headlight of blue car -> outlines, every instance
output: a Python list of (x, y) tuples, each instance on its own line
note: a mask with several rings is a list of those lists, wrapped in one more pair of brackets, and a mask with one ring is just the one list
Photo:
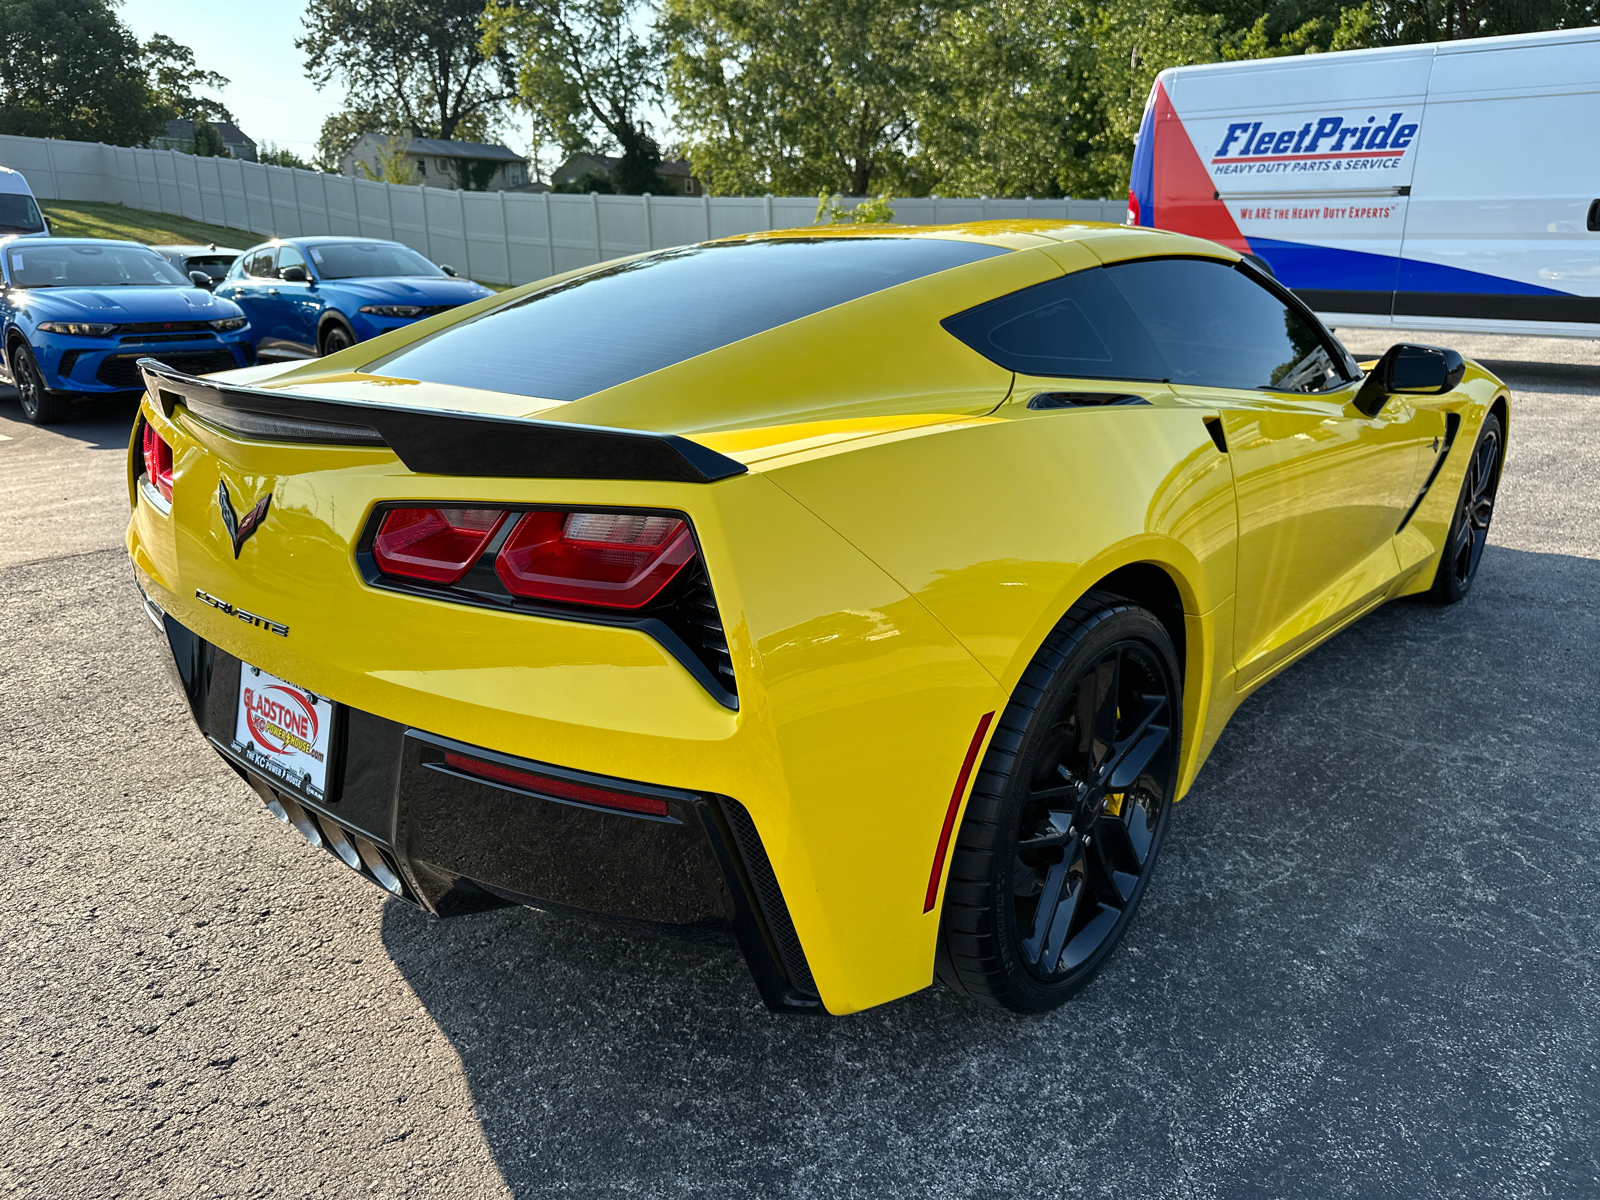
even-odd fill
[(366, 305), (361, 307), (359, 311), (365, 314), (388, 317), (413, 317), (423, 313), (423, 307), (414, 305)]
[(114, 332), (117, 326), (109, 323), (95, 323), (49, 321), (38, 324), (37, 328), (40, 332), (78, 336), (101, 337), (109, 335)]
[(243, 316), (215, 320), (208, 322), (211, 328), (220, 332), (234, 331), (245, 327), (248, 323), (248, 319)]

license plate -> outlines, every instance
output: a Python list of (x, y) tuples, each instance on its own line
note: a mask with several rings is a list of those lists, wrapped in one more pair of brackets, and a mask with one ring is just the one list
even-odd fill
[(233, 750), (262, 772), (316, 800), (324, 800), (334, 712), (332, 702), (248, 664), (241, 664), (240, 687)]

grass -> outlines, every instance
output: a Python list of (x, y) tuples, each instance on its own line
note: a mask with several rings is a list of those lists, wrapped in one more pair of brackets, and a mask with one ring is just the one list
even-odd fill
[(52, 233), (58, 236), (121, 239), (150, 244), (214, 244), (241, 249), (268, 239), (267, 235), (206, 224), (181, 217), (127, 208), (117, 203), (53, 201), (42, 202), (40, 206), (49, 222)]

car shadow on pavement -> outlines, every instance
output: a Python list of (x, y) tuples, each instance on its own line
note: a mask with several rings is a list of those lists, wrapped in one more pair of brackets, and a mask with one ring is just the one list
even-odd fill
[[(138, 397), (87, 400), (76, 404), (67, 420), (43, 427), (51, 433), (67, 439), (84, 443), (91, 449), (123, 448), (127, 446), (139, 405)], [(5, 385), (0, 385), (0, 417), (21, 424), (25, 429), (32, 428), (24, 416), (15, 389)]]
[(1489, 547), (1474, 593), (1451, 610), (1403, 601), (1379, 610), (1252, 697), (1236, 716), (1173, 822), (1155, 881), (1131, 933), (1100, 978), (1059, 1012), (1029, 1019), (979, 1008), (940, 986), (845, 1019), (781, 1018), (763, 1010), (735, 947), (516, 908), (439, 923), (391, 901), (382, 920), (386, 949), (459, 1056), (487, 1142), (513, 1194), (906, 1195), (1515, 1195), (1594, 1178), (1597, 1150), (1588, 1131), (1600, 1105), (1585, 1029), (1592, 1029), (1599, 907), (1596, 761), (1600, 763), (1599, 560)]

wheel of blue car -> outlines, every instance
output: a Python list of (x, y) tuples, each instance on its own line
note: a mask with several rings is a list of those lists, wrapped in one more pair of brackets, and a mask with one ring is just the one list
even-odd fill
[(66, 399), (47, 390), (41, 373), (30, 348), (24, 344), (17, 344), (11, 352), (11, 368), (24, 417), (32, 423), (42, 425), (55, 423), (65, 419), (69, 412), (69, 405)]
[(938, 972), (947, 983), (979, 1000), (1018, 1011), (1042, 1012), (1064, 1002), (1094, 976), (1125, 932), (1148, 884), (1166, 826), (1177, 778), (1182, 708), (1177, 659), (1170, 636), (1154, 614), (1120, 597), (1092, 591), (1073, 607), (1032, 661), (999, 724), (975, 784), (954, 850), (942, 919)]
[(340, 321), (332, 320), (325, 325), (321, 337), (321, 352), (323, 356), (335, 354), (355, 344), (355, 338), (351, 330)]
[(1472, 586), (1486, 545), (1502, 470), (1504, 453), (1504, 433), (1499, 417), (1491, 412), (1485, 419), (1466, 469), (1441, 558), (1428, 598), (1439, 604), (1453, 604), (1464, 598)]

